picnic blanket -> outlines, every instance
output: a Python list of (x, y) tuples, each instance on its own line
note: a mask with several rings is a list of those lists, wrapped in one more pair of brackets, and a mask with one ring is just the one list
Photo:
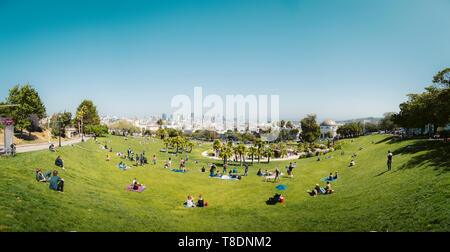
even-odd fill
[(231, 176), (226, 175), (223, 175), (219, 176), (209, 176), (212, 178), (218, 178), (224, 180), (238, 180), (240, 179), (229, 177)]
[(185, 171), (177, 169), (172, 169), (172, 172), (185, 173), (189, 172), (188, 171), (188, 170)]
[(321, 181), (328, 182), (334, 182), (338, 180), (338, 178), (330, 180), (327, 178), (329, 177), (322, 179), (321, 180)]
[(280, 185), (275, 188), (278, 190), (285, 190), (288, 188), (284, 185)]
[(133, 167), (127, 166), (123, 168), (122, 168), (118, 165), (116, 166), (114, 166), (124, 171), (128, 169), (131, 169)]
[(138, 190), (134, 190), (133, 187), (133, 185), (131, 185), (125, 188), (126, 190), (136, 192), (141, 193), (148, 187), (144, 186), (140, 186)]

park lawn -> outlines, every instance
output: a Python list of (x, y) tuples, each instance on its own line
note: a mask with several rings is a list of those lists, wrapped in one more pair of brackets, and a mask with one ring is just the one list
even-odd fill
[[(167, 160), (170, 155), (159, 151), (164, 147), (160, 139), (150, 140), (112, 136), (98, 139), (114, 149), (109, 163), (104, 160), (109, 152), (100, 149), (93, 140), (71, 146), (60, 148), (57, 154), (45, 150), (20, 154), (13, 158), (3, 156), (0, 160), (0, 231), (6, 232), (19, 231), (178, 231), (260, 232), (323, 231), (449, 231), (450, 209), (449, 144), (422, 140), (412, 140), (397, 142), (384, 135), (372, 135), (344, 141), (343, 149), (345, 155), (341, 156), (341, 150), (332, 153), (333, 158), (327, 160), (324, 155), (319, 163), (315, 158), (297, 160), (297, 166), (294, 170), (294, 178), (283, 177), (281, 183), (264, 182), (256, 174), (258, 169), (273, 171), (277, 166), (284, 174), (289, 161), (273, 161), (269, 164), (256, 162), (250, 167), (249, 176), (239, 181), (232, 181), (209, 178), (209, 173), (200, 173), (202, 165), (209, 171), (208, 162), (222, 163), (201, 156), (202, 152), (211, 148), (211, 142), (194, 147), (193, 153), (185, 153), (173, 159), (172, 166), (177, 167), (181, 157), (189, 156), (186, 174), (172, 172), (163, 168), (163, 160)], [(65, 179), (65, 194), (51, 191), (47, 184), (35, 182), (35, 168), (40, 168), (44, 171), (55, 169), (54, 162), (57, 155), (61, 155), (65, 162), (66, 170), (60, 170), (60, 176)], [(126, 152), (129, 146), (137, 153), (144, 151), (150, 163), (153, 155), (157, 155), (158, 163), (123, 171), (115, 167), (120, 161), (115, 152)], [(335, 194), (315, 197), (309, 196), (306, 191), (318, 183), (323, 187), (326, 183), (319, 181), (335, 170), (339, 172), (340, 179), (332, 184)], [(210, 207), (190, 209), (182, 207), (189, 193), (196, 198), (202, 193)], [(281, 194), (288, 199), (284, 203), (271, 206), (264, 203), (278, 191), (274, 187), (282, 183), (289, 188)], [(142, 193), (131, 192), (124, 189), (136, 178), (148, 188)], [(386, 173), (386, 157), (388, 149), (394, 152), (393, 170)], [(357, 154), (355, 167), (347, 167), (353, 154)], [(411, 151), (406, 151), (406, 145), (411, 145)]]

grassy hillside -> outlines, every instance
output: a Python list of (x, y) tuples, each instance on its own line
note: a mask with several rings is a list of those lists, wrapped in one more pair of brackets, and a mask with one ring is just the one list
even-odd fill
[[(149, 165), (124, 171), (114, 167), (121, 160), (113, 154), (109, 163), (105, 161), (106, 151), (100, 149), (92, 140), (72, 147), (63, 147), (57, 155), (46, 150), (21, 154), (14, 158), (1, 157), (0, 162), (0, 231), (227, 231), (445, 231), (449, 231), (450, 161), (449, 144), (420, 140), (396, 142), (386, 136), (378, 135), (345, 141), (343, 148), (346, 154), (342, 157), (339, 150), (333, 154), (333, 158), (317, 162), (315, 158), (298, 160), (294, 179), (284, 178), (279, 183), (263, 182), (256, 174), (258, 168), (273, 170), (278, 167), (283, 173), (289, 161), (254, 164), (250, 169), (249, 176), (240, 181), (226, 181), (211, 178), (198, 171), (210, 161), (200, 155), (209, 148), (208, 144), (195, 148), (186, 167), (191, 171), (186, 174), (175, 173), (163, 168), (163, 163), (170, 155), (159, 152), (163, 146), (159, 139), (144, 145), (142, 139), (131, 139), (127, 141), (120, 137), (110, 136), (99, 140), (107, 143), (115, 152), (126, 152), (128, 146), (139, 153), (145, 150), (148, 160), (156, 153), (158, 160), (158, 166)], [(65, 194), (48, 190), (48, 184), (34, 182), (35, 169), (40, 168), (45, 171), (54, 169), (53, 163), (58, 154), (64, 158), (66, 170), (60, 170), (60, 176), (65, 179)], [(332, 185), (336, 192), (332, 195), (312, 197), (305, 192), (317, 183), (325, 185), (320, 179), (335, 171), (339, 171), (340, 179)], [(201, 209), (189, 209), (182, 207), (189, 192), (196, 198), (202, 193), (211, 207)], [(288, 198), (285, 203), (272, 206), (265, 205), (265, 201), (277, 192), (275, 186), (283, 184), (289, 188), (282, 195)], [(149, 188), (141, 194), (124, 190), (135, 177)], [(389, 149), (395, 153), (392, 171), (386, 173), (386, 154)], [(347, 167), (353, 153), (357, 154), (355, 167)], [(179, 157), (174, 159), (173, 164), (179, 164)], [(411, 151), (406, 150), (406, 145), (411, 145)], [(194, 160), (201, 162), (194, 164)]]

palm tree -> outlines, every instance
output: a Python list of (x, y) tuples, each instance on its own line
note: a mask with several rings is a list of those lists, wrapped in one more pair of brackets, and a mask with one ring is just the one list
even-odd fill
[(254, 158), (257, 154), (258, 156), (258, 149), (255, 147), (253, 146), (249, 148), (248, 151), (248, 155), (250, 155), (252, 159), (252, 165), (254, 162)]
[(219, 156), (221, 158), (224, 160), (224, 164), (226, 164), (229, 158), (231, 158), (233, 156), (233, 152), (232, 148), (231, 148), (228, 146), (224, 146), (221, 150)]
[(180, 152), (179, 151), (179, 147), (182, 146), (183, 146), (184, 140), (181, 136), (175, 136), (177, 137), (172, 137), (171, 139), (171, 143), (176, 146), (176, 153)]
[(270, 159), (273, 158), (274, 158), (275, 154), (274, 150), (273, 148), (269, 146), (270, 147), (265, 148), (263, 154), (264, 156), (268, 158), (268, 163), (270, 163)]
[(215, 151), (216, 153), (216, 155), (217, 157), (219, 152), (223, 146), (221, 141), (218, 139), (216, 139), (213, 144), (213, 148)]
[(262, 153), (263, 142), (262, 141), (260, 138), (258, 138), (256, 139), (254, 144), (258, 151), (258, 163), (260, 163), (260, 161)]
[(237, 145), (232, 148), (234, 152), (235, 158), (235, 160), (238, 160), (239, 149), (239, 145)]
[(237, 150), (240, 157), (240, 165), (242, 166), (243, 161), (243, 157), (245, 158), (246, 153), (247, 155), (247, 148), (244, 144), (240, 144), (237, 146)]
[(169, 138), (164, 138), (163, 141), (164, 145), (165, 143), (166, 149), (165, 147), (166, 150), (166, 154), (168, 151), (168, 145), (171, 144), (171, 139)]

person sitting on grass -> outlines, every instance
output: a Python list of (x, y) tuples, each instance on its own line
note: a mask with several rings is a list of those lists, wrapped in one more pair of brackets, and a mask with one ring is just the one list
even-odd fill
[(262, 176), (263, 175), (261, 169), (262, 168), (260, 168), (257, 173), (257, 176)]
[(334, 180), (338, 179), (338, 173), (336, 170), (334, 177), (333, 178)]
[(187, 201), (184, 205), (185, 207), (192, 208), (196, 207), (195, 203), (194, 202), (194, 198), (190, 195), (188, 195), (187, 200)]
[(56, 160), (55, 161), (55, 165), (63, 169), (65, 169), (64, 166), (64, 162), (61, 158), (61, 156), (58, 156)]
[(202, 198), (202, 194), (200, 194), (199, 197), (197, 204), (197, 208), (198, 207), (202, 208), (207, 206), (205, 203), (205, 201), (203, 197)]
[(57, 152), (53, 143), (49, 146), (49, 150), (52, 152)]
[(56, 191), (63, 193), (64, 191), (64, 179), (63, 179), (58, 176), (58, 172), (59, 171), (55, 170), (53, 171), (53, 175), (49, 181), (49, 188)]
[(136, 178), (134, 178), (132, 185), (133, 186), (133, 190), (137, 190), (142, 186), (144, 185), (139, 184)]
[(349, 167), (352, 167), (356, 165), (354, 160), (352, 160), (349, 165)]
[(109, 155), (107, 155), (106, 160), (106, 161), (110, 161), (110, 159)]
[(139, 156), (140, 155), (136, 154), (136, 164), (134, 165), (139, 166), (140, 162), (139, 160)]
[(326, 193), (326, 194), (330, 194), (334, 193), (334, 190), (331, 189), (331, 185), (330, 182), (327, 182), (327, 185), (325, 189)]
[(333, 181), (334, 177), (332, 173), (330, 173), (330, 174), (327, 178), (327, 180), (331, 181), (332, 179)]
[(216, 169), (216, 165), (212, 165), (210, 171), (210, 177), (214, 177), (215, 175)]
[(36, 180), (39, 182), (48, 182), (50, 180), (51, 174), (53, 172), (49, 171), (48, 171), (44, 174), (42, 174), (42, 170), (41, 169), (37, 169), (36, 172)]

